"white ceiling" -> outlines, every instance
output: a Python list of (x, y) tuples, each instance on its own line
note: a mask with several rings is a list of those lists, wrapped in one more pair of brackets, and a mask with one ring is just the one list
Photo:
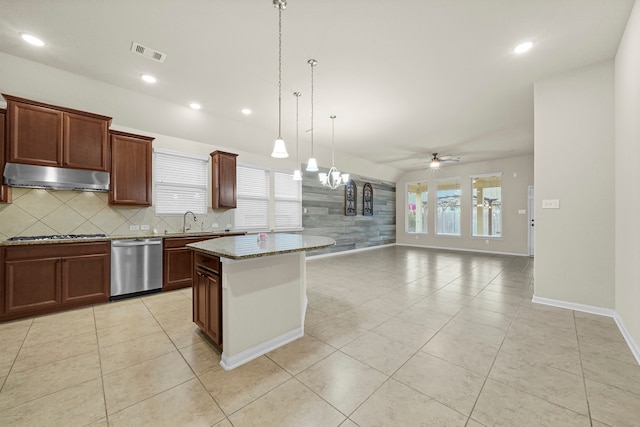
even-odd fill
[[(308, 144), (308, 135), (301, 132), (310, 128), (310, 57), (319, 60), (315, 72), (315, 144), (331, 146), (331, 114), (336, 114), (336, 150), (406, 171), (424, 167), (431, 152), (462, 157), (463, 163), (533, 153), (533, 82), (613, 57), (633, 5), (631, 0), (290, 0), (283, 14), (283, 135), (292, 154), (295, 137), (295, 91), (303, 92), (300, 101), (301, 142)], [(272, 142), (277, 135), (277, 44), (278, 12), (270, 0), (64, 0), (48, 1), (2, 0), (0, 18), (0, 51), (184, 106), (194, 99), (203, 104), (202, 114), (237, 122), (242, 107), (252, 108), (253, 114), (244, 122)], [(157, 63), (130, 52), (132, 40), (167, 54), (165, 63)], [(25, 44), (17, 34), (21, 31), (34, 33), (46, 41), (47, 47), (40, 49)], [(535, 48), (521, 57), (512, 53), (513, 46), (526, 39), (535, 40)], [(143, 71), (155, 75), (159, 82), (151, 86), (138, 79)], [(236, 130), (219, 129), (221, 138), (237, 139)], [(271, 152), (271, 142), (258, 149), (253, 151)]]

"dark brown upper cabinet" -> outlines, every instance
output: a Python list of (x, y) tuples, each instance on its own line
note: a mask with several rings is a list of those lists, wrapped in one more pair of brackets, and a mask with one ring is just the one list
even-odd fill
[(6, 185), (2, 185), (3, 179), (2, 175), (4, 171), (5, 159), (5, 126), (6, 110), (0, 108), (0, 203), (11, 203), (11, 189)]
[(109, 204), (115, 205), (152, 206), (152, 142), (155, 138), (111, 130), (110, 134), (111, 156), (111, 168), (109, 198)]
[(237, 193), (236, 186), (236, 162), (237, 154), (218, 151), (211, 153), (212, 163), (212, 209), (229, 208), (236, 208)]
[(95, 114), (47, 104), (3, 94), (7, 101), (6, 162), (103, 171), (109, 171), (109, 144), (108, 131), (112, 118)]

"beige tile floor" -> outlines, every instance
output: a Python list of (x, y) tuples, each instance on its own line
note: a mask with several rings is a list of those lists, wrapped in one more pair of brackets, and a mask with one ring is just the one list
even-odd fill
[(219, 365), (220, 355), (191, 322), (191, 290), (151, 295), (57, 314), (0, 324), (0, 425), (47, 426), (422, 426), (444, 425), (451, 426), (640, 426), (640, 369), (612, 319), (531, 303), (533, 262), (531, 258), (435, 251), (403, 247), (392, 247), (307, 261), (308, 303), (305, 337), (227, 373)]

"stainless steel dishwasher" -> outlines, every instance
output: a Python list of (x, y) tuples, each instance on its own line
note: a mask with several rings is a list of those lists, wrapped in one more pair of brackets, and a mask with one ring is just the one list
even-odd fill
[(137, 239), (115, 240), (111, 241), (111, 299), (116, 299), (161, 290), (162, 286), (162, 238), (149, 238), (147, 239)]

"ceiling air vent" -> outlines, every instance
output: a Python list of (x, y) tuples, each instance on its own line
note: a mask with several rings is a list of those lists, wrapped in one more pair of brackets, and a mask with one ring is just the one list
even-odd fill
[(167, 55), (163, 53), (148, 47), (146, 47), (136, 42), (132, 42), (131, 51), (138, 54), (155, 61), (163, 63), (165, 60)]

